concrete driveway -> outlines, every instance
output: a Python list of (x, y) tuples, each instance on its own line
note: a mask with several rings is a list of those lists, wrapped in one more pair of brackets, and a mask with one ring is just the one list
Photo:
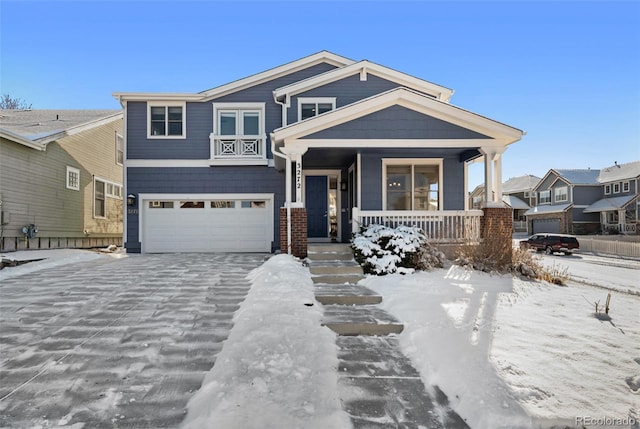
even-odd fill
[(184, 419), (186, 402), (199, 388), (205, 374), (212, 366), (232, 326), (233, 313), (247, 294), (250, 285), (245, 276), (264, 261), (266, 254), (169, 254), (165, 255), (137, 255), (117, 260), (107, 258), (60, 267), (3, 280), (0, 286), (0, 427), (12, 427), (137, 428), (176, 427)]

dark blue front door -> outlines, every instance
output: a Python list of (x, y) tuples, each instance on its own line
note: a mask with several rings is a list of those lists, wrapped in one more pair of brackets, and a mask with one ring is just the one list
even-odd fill
[(324, 238), (328, 237), (328, 183), (327, 176), (306, 176), (305, 189), (305, 204), (307, 212), (308, 230), (308, 237), (313, 238)]

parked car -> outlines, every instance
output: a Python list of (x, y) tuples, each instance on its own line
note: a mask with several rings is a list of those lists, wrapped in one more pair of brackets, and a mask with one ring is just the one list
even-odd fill
[(543, 233), (533, 235), (526, 240), (522, 240), (519, 247), (524, 248), (534, 249), (537, 251), (545, 251), (546, 254), (550, 254), (558, 252), (562, 252), (566, 255), (570, 255), (574, 250), (578, 250), (580, 246), (576, 237), (571, 235)]

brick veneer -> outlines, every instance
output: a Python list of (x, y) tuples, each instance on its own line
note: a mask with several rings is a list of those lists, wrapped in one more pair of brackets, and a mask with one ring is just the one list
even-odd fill
[(512, 256), (513, 213), (513, 209), (504, 207), (488, 207), (483, 209), (483, 215), (481, 219), (481, 235), (486, 245), (493, 253), (494, 262), (501, 266), (510, 264)]
[[(292, 255), (301, 258), (305, 258), (307, 255), (307, 214), (305, 208), (291, 208), (291, 226), (292, 230), (291, 235), (291, 245)], [(282, 253), (288, 253), (287, 238), (287, 208), (280, 208), (280, 247)]]

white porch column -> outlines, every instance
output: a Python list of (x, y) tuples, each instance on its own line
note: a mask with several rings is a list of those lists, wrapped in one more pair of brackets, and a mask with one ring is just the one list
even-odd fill
[[(306, 147), (302, 146), (287, 147), (285, 142), (285, 147), (280, 150), (284, 153), (294, 162), (293, 176), (295, 191), (295, 202), (290, 206), (300, 208), (304, 207), (303, 202), (303, 197), (302, 192), (303, 186), (302, 182), (303, 178), (303, 167), (302, 158), (307, 149)], [(287, 177), (291, 177), (291, 165), (288, 163)], [(291, 192), (290, 182), (286, 192)]]
[(480, 150), (484, 157), (484, 184), (485, 190), (484, 207), (502, 207), (502, 167), (501, 156), (505, 149), (502, 147), (482, 147)]
[(295, 202), (297, 207), (303, 207), (302, 188), (302, 177), (303, 179), (302, 170), (302, 154), (297, 153), (294, 155), (295, 167), (295, 180), (296, 198)]
[(625, 209), (621, 209), (619, 210), (618, 211), (618, 229), (620, 234), (625, 234), (627, 233), (626, 228), (626, 211)]

